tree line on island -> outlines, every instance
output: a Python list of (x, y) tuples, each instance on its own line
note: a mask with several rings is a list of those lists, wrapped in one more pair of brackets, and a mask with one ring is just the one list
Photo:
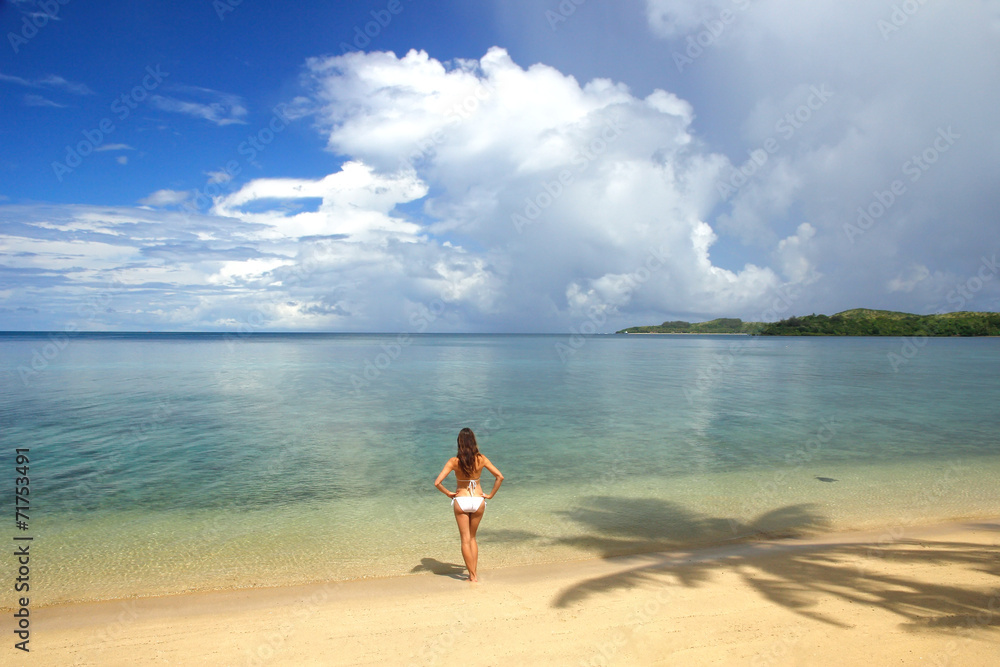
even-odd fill
[(629, 327), (616, 332), (620, 334), (654, 333), (667, 334), (720, 334), (825, 336), (1000, 336), (1000, 312), (959, 312), (928, 315), (921, 315), (892, 311), (859, 308), (845, 311), (830, 316), (819, 314), (792, 317), (776, 322), (745, 322), (738, 318), (722, 318), (700, 323), (691, 323), (683, 321), (669, 321), (658, 325)]

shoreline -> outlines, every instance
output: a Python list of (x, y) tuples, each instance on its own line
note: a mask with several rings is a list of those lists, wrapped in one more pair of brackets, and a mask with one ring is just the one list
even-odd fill
[[(551, 485), (543, 491), (512, 486), (500, 504), (493, 506), (480, 534), (482, 567), (489, 569), (573, 562), (667, 551), (694, 550), (787, 537), (862, 533), (886, 526), (911, 527), (1000, 517), (1000, 500), (994, 484), (1000, 461), (990, 457), (982, 459), (923, 461), (907, 466), (873, 463), (860, 467), (834, 463), (809, 469), (795, 467), (676, 476), (665, 479), (633, 478), (639, 489), (612, 496), (602, 495), (604, 483), (589, 487)], [(374, 500), (345, 515), (338, 505), (319, 504), (229, 517), (223, 532), (218, 513), (114, 514), (47, 527), (47, 568), (32, 585), (32, 604), (37, 608), (111, 600), (131, 600), (222, 591), (256, 590), (337, 581), (350, 581), (425, 573), (426, 563), (454, 560), (456, 539), (454, 520), (442, 513), (438, 498), (415, 498), (407, 515), (393, 515)], [(369, 521), (366, 533), (327, 520), (333, 513), (347, 519), (362, 515)], [(408, 539), (388, 539), (406, 521)], [(531, 506), (541, 500), (548, 511), (538, 514)], [(292, 526), (289, 530), (259, 530), (260, 526)], [(0, 598), (0, 610), (8, 608), (12, 601)], [(99, 549), (116, 544), (109, 554)]]
[[(821, 546), (832, 544), (854, 543), (863, 544), (896, 539), (891, 536), (899, 531), (894, 527), (879, 531), (851, 528), (843, 530), (819, 530), (798, 535), (778, 535), (769, 537), (762, 535), (746, 534), (711, 542), (693, 542), (672, 548), (618, 552), (603, 556), (583, 555), (577, 557), (498, 566), (489, 571), (496, 572), (571, 567), (586, 563), (660, 557), (672, 554), (687, 554), (700, 561), (724, 557), (731, 552), (754, 551), (758, 546), (776, 549)], [(86, 598), (33, 604), (32, 608), (42, 610), (83, 606), (208, 596), (331, 587), (379, 582), (405, 582), (415, 578), (431, 576), (446, 576), (457, 579), (464, 578), (465, 569), (456, 545), (456, 561), (450, 565), (432, 558), (423, 560), (434, 561), (437, 565), (425, 563), (406, 574), (368, 575), (350, 578), (289, 583), (257, 584), (243, 586), (189, 589), (166, 592), (102, 598)], [(970, 525), (995, 525), (1000, 543), (1000, 515), (949, 519), (945, 521), (914, 524), (904, 529), (903, 539), (910, 535), (926, 536)], [(0, 613), (16, 610), (5, 600), (0, 600)], [(452, 576), (456, 567), (461, 569), (462, 575)], [(488, 545), (489, 540), (480, 536), (480, 543)]]
[(701, 335), (724, 336), (746, 336), (750, 337), (754, 334), (744, 333), (722, 332), (718, 333), (702, 332), (626, 332), (617, 332), (613, 335)]
[(276, 587), (247, 588), (33, 607), (31, 664), (132, 664), (166, 660), (190, 664), (331, 664), (332, 655), (336, 664), (426, 664), (446, 660), (460, 636), (479, 628), (491, 664), (521, 664), (543, 660), (555, 664), (656, 663), (671, 655), (693, 664), (745, 660), (760, 664), (842, 662), (845, 648), (859, 659), (933, 659), (934, 654), (963, 657), (959, 664), (990, 664), (1000, 632), (1000, 517), (863, 533), (822, 533), (803, 538), (759, 541), (565, 562), (513, 566), (480, 572), (481, 584), (471, 584), (460, 577), (460, 554), (448, 562), (425, 562), (427, 573)]

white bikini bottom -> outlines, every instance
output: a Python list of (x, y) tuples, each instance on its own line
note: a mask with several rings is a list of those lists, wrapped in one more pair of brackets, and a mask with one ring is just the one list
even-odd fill
[(485, 498), (481, 496), (458, 496), (452, 499), (452, 506), (457, 502), (462, 512), (471, 514), (477, 512), (485, 502)]

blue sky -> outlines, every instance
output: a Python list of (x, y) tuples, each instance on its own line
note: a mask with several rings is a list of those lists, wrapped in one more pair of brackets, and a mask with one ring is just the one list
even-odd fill
[(994, 0), (948, 3), (819, 0), (807, 4), (770, 0), (513, 0), (505, 2), (360, 1), (348, 3), (185, 0), (169, 3), (6, 0), (0, 11), (0, 330), (610, 331), (632, 324), (732, 316), (755, 320), (863, 306), (920, 312), (1000, 309), (997, 161), (1000, 145), (1000, 3)]

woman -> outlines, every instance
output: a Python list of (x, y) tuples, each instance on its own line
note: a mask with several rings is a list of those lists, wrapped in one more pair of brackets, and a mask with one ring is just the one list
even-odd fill
[[(471, 429), (463, 428), (457, 438), (458, 450), (456, 456), (449, 459), (434, 483), (436, 488), (452, 499), (452, 505), (461, 538), (461, 549), (469, 574), (469, 581), (478, 582), (477, 573), (478, 549), (476, 537), (479, 524), (485, 512), (485, 500), (492, 499), (503, 481), (503, 476), (487, 457), (479, 452), (475, 436)], [(490, 494), (484, 495), (479, 483), (483, 467), (496, 477)], [(442, 485), (443, 480), (453, 471), (459, 486), (453, 494)]]

